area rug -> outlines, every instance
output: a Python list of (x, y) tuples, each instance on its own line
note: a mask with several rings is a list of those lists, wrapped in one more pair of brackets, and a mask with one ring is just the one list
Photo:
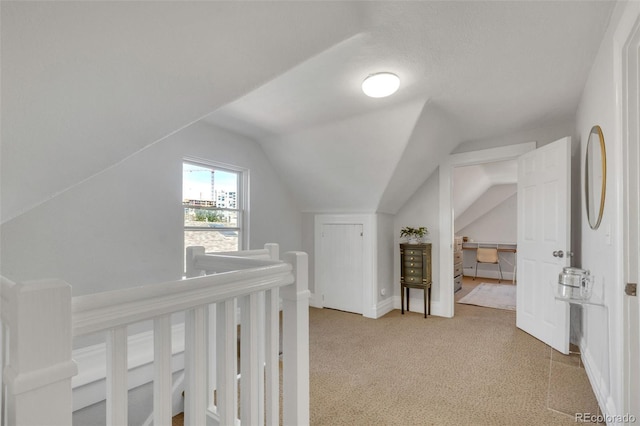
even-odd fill
[(516, 310), (516, 286), (514, 285), (493, 284), (487, 283), (480, 283), (476, 288), (457, 302), (458, 303), (474, 305), (499, 309), (510, 310)]

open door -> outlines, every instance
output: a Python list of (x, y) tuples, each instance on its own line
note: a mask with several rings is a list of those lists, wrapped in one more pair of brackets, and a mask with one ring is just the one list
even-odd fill
[(518, 218), (517, 301), (516, 326), (565, 354), (569, 354), (569, 304), (555, 299), (555, 287), (562, 268), (570, 265), (570, 220), (571, 206), (570, 186), (571, 158), (570, 154), (571, 138), (567, 137), (525, 154), (518, 158), (518, 203), (517, 212)]
[(624, 353), (624, 365), (623, 370), (625, 399), (623, 412), (631, 418), (640, 419), (640, 298), (637, 287), (640, 276), (640, 191), (640, 7), (638, 3), (630, 2), (624, 12), (625, 20), (621, 22), (616, 37), (620, 42), (615, 49), (616, 60), (620, 65), (622, 81), (618, 94), (624, 100), (621, 104), (621, 136), (623, 148), (623, 231), (624, 243), (623, 247), (625, 294), (623, 298)]

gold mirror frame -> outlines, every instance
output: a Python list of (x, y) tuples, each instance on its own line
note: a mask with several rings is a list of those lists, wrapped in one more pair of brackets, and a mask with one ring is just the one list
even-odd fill
[[(587, 144), (585, 160), (585, 204), (589, 226), (593, 229), (598, 229), (602, 219), (604, 209), (606, 190), (606, 153), (604, 137), (601, 127), (597, 125), (591, 129)], [(598, 142), (598, 146), (594, 145)]]

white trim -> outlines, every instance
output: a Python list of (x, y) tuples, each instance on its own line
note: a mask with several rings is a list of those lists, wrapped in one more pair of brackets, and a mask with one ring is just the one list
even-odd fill
[[(409, 306), (412, 308), (407, 312), (412, 312), (417, 313), (424, 314), (424, 301), (422, 292), (417, 288), (418, 292), (410, 292), (410, 297)], [(430, 302), (430, 309), (429, 315), (430, 317), (435, 310), (441, 311), (443, 310), (442, 303), (438, 301), (432, 299)], [(393, 297), (393, 309), (401, 310), (402, 306), (401, 295), (397, 295)], [(407, 311), (406, 306), (404, 311)]]
[[(78, 374), (72, 378), (73, 400), (73, 411), (81, 409), (106, 399), (106, 347), (105, 343), (98, 344), (74, 350), (72, 355), (78, 366)], [(130, 390), (134, 388), (153, 381), (153, 330), (143, 332), (128, 337), (128, 389)], [(184, 366), (184, 323), (172, 325), (172, 352), (173, 356), (172, 371), (174, 373), (182, 370)]]
[(581, 339), (580, 347), (581, 359), (599, 407), (605, 415), (616, 415), (620, 413), (617, 409), (610, 390), (607, 387), (607, 381), (602, 373), (597, 368), (598, 364), (594, 360), (592, 354), (587, 350), (583, 339)]
[(311, 307), (318, 308), (322, 309), (323, 307), (322, 298), (318, 294), (314, 292), (315, 293), (311, 293), (309, 302), (310, 306)]
[(385, 315), (395, 309), (394, 306), (394, 297), (389, 297), (377, 303), (374, 307), (374, 318), (377, 319)]
[(314, 275), (315, 289), (315, 298), (314, 303), (320, 303), (320, 307), (324, 306), (322, 299), (323, 290), (320, 274), (319, 253), (321, 253), (321, 238), (323, 225), (328, 224), (361, 224), (363, 228), (363, 305), (362, 303), (363, 310), (362, 315), (369, 318), (376, 318), (376, 308), (374, 303), (377, 293), (375, 262), (375, 257), (374, 245), (376, 241), (376, 219), (374, 214), (317, 214), (314, 219), (315, 227), (314, 235), (315, 269)]
[(451, 177), (453, 167), (472, 165), (513, 159), (536, 148), (536, 141), (512, 145), (451, 155), (440, 164), (439, 171), (439, 195), (440, 217), (439, 227), (440, 231), (440, 245), (439, 249), (440, 257), (440, 278), (439, 276), (441, 301), (432, 305), (433, 314), (445, 317), (453, 317), (454, 310), (453, 264), (451, 260), (453, 256), (453, 240), (454, 236), (453, 227), (452, 186)]
[[(638, 190), (629, 183), (628, 169), (637, 168), (638, 164), (632, 164), (628, 151), (629, 144), (635, 143), (630, 138), (629, 129), (638, 126), (637, 111), (629, 111), (628, 96), (638, 97), (637, 93), (629, 94), (628, 79), (635, 76), (628, 76), (629, 67), (624, 66), (629, 54), (633, 50), (632, 60), (637, 60), (637, 38), (639, 30), (636, 26), (640, 20), (640, 3), (631, 1), (618, 7), (623, 7), (618, 24), (613, 37), (614, 77), (616, 107), (616, 126), (622, 146), (617, 152), (615, 162), (622, 166), (621, 180), (618, 182), (617, 195), (618, 204), (616, 208), (617, 214), (616, 222), (621, 225), (616, 227), (617, 244), (616, 251), (620, 254), (616, 259), (617, 280), (622, 286), (627, 282), (637, 282), (636, 271), (630, 271), (628, 257), (633, 255), (626, 245), (638, 242), (628, 240), (630, 233), (628, 221), (635, 219), (636, 212), (627, 212), (630, 200), (625, 197), (625, 191)], [(630, 360), (631, 349), (627, 336), (632, 327), (628, 303), (633, 303), (624, 294), (621, 286), (615, 293), (613, 302), (618, 308), (615, 322), (621, 324), (612, 331), (615, 335), (612, 340), (620, 343), (610, 349), (610, 354), (616, 375), (621, 378), (616, 390), (621, 397), (620, 405), (623, 413), (632, 413), (632, 398), (640, 398), (640, 395), (631, 395), (632, 389), (630, 381), (632, 369), (637, 367), (638, 360)]]
[(239, 234), (239, 245), (238, 250), (244, 250), (249, 248), (249, 215), (250, 209), (249, 200), (250, 170), (247, 168), (193, 156), (183, 156), (182, 163), (186, 162), (194, 164), (230, 172), (238, 173), (239, 176), (237, 201), (239, 205), (238, 209), (241, 222), (237, 225), (240, 229)]

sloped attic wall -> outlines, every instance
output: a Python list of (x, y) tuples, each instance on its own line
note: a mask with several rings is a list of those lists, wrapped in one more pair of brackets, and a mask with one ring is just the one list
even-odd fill
[(458, 230), (456, 234), (462, 236), (468, 236), (476, 241), (497, 242), (515, 242), (517, 239), (517, 195), (514, 194), (505, 200), (501, 202), (492, 209), (468, 225)]
[(255, 142), (205, 124), (195, 124), (152, 146), (14, 219), (3, 224), (1, 238), (2, 274), (15, 281), (53, 277), (68, 281), (73, 287), (73, 295), (81, 295), (131, 286), (178, 279), (182, 276), (183, 258), (182, 158), (186, 156), (206, 159), (250, 169), (250, 248), (259, 248), (269, 241), (281, 243), (281, 251), (299, 250), (301, 219), (297, 205), (283, 185), (259, 146)]
[(359, 28), (360, 6), (352, 3), (160, 2), (1, 2), (2, 97), (1, 206), (1, 273), (15, 280), (54, 277), (69, 281), (77, 294), (177, 278), (182, 270), (180, 163), (185, 154), (251, 168), (252, 249), (266, 242), (280, 242), (283, 250), (300, 249), (298, 208), (285, 191), (259, 146), (244, 138), (198, 125), (184, 129), (191, 123), (334, 44), (353, 35)]
[(2, 222), (12, 219), (171, 133), (188, 125), (298, 64), (357, 32), (360, 27), (361, 7), (357, 2), (97, 2), (1, 2), (2, 100), (3, 113), (1, 170)]

